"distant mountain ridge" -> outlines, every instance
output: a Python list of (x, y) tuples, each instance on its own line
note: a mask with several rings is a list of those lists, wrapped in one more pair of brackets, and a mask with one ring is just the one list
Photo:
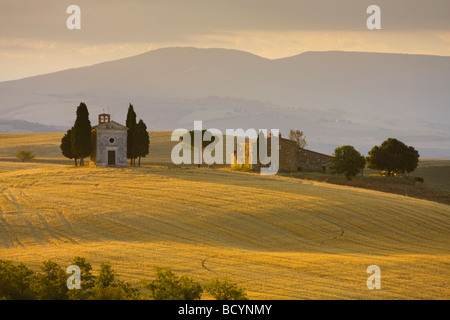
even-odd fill
[(47, 132), (61, 132), (67, 129), (63, 126), (44, 125), (42, 124), (20, 120), (6, 120), (0, 119), (0, 132), (5, 133), (14, 133), (19, 132), (24, 133)]
[(128, 103), (133, 103), (139, 117), (143, 118), (152, 130), (172, 130), (182, 127), (191, 129), (193, 120), (203, 120), (206, 127), (229, 128), (279, 128), (286, 135), (291, 128), (298, 128), (304, 131), (312, 148), (331, 154), (335, 147), (344, 144), (352, 144), (365, 152), (384, 138), (394, 136), (422, 150), (422, 156), (450, 158), (450, 94), (448, 85), (450, 81), (450, 57), (396, 54), (347, 52), (307, 52), (291, 57), (272, 60), (241, 51), (225, 49), (167, 48), (152, 51), (132, 57), (18, 80), (0, 83), (0, 119), (17, 119), (49, 125), (69, 127), (73, 123), (76, 108), (80, 101), (86, 102), (94, 124), (98, 113), (109, 110), (115, 121), (124, 122)]

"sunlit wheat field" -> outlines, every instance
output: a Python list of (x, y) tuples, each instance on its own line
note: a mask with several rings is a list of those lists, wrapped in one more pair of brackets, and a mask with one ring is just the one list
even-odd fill
[[(42, 261), (51, 259), (66, 267), (74, 256), (83, 256), (92, 262), (95, 272), (102, 261), (111, 261), (120, 277), (138, 286), (141, 278), (153, 278), (155, 266), (169, 267), (179, 274), (189, 276), (201, 282), (227, 277), (245, 287), (250, 299), (450, 299), (450, 206), (433, 202), (373, 191), (277, 176), (265, 176), (222, 169), (168, 167), (159, 165), (136, 168), (78, 168), (67, 165), (16, 163), (2, 161), (0, 167), (0, 259), (20, 261), (37, 270)], [(369, 275), (365, 272), (369, 265), (378, 265), (381, 270), (381, 290), (369, 290), (365, 284)]]

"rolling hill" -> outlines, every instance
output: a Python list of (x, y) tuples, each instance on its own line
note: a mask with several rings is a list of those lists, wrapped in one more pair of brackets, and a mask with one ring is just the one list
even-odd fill
[[(4, 161), (13, 162), (18, 160), (15, 156), (18, 150), (28, 149), (32, 150), (36, 157), (28, 166), (38, 166), (43, 163), (54, 164), (73, 164), (72, 160), (65, 158), (61, 153), (60, 147), (61, 139), (64, 133), (0, 133), (0, 161)], [(424, 178), (427, 185), (434, 189), (450, 192), (450, 160), (426, 159), (419, 159), (419, 167), (410, 175)], [(149, 131), (150, 141), (149, 155), (141, 160), (143, 165), (151, 165), (174, 166), (171, 159), (171, 153), (172, 149), (178, 142), (171, 142), (171, 132), (163, 131)], [(375, 170), (366, 169), (366, 174), (376, 174)], [(16, 164), (17, 169), (21, 168), (20, 164)], [(6, 167), (12, 169), (10, 165)], [(213, 167), (221, 167), (217, 165)]]
[[(0, 134), (0, 163), (0, 258), (23, 262), (36, 270), (42, 261), (51, 259), (67, 267), (74, 256), (86, 257), (97, 271), (102, 261), (111, 261), (119, 276), (137, 286), (141, 278), (152, 278), (155, 266), (169, 267), (181, 275), (188, 275), (203, 283), (215, 278), (228, 277), (247, 288), (250, 299), (448, 299), (450, 295), (450, 206), (433, 202), (380, 192), (278, 176), (263, 176), (224, 169), (184, 168), (169, 165), (166, 154), (172, 149), (167, 141), (169, 133), (155, 132), (151, 135), (153, 150), (158, 150), (159, 156), (142, 168), (80, 168), (52, 163), (24, 163), (8, 161), (3, 157), (17, 145), (42, 142), (42, 157), (52, 162), (58, 162), (56, 134)], [(376, 264), (381, 268), (381, 290), (370, 290), (366, 288), (367, 266)], [(443, 160), (425, 162), (423, 169), (449, 164)]]
[[(450, 112), (448, 106), (450, 97), (447, 85), (450, 81), (450, 57), (352, 52), (309, 52), (283, 59), (271, 60), (240, 51), (220, 49), (168, 48), (153, 51), (125, 59), (18, 80), (0, 83), (0, 118), (9, 121), (16, 119), (48, 125), (71, 127), (77, 105), (82, 101), (87, 102), (94, 124), (98, 113), (109, 111), (117, 121), (124, 122), (128, 103), (133, 103), (138, 114), (148, 125), (150, 130), (174, 130), (181, 127), (191, 129), (194, 120), (203, 120), (206, 128), (279, 128), (285, 134), (292, 128), (299, 128), (305, 132), (311, 149), (331, 154), (335, 147), (350, 143), (365, 153), (374, 145), (389, 137), (395, 137), (418, 148), (424, 158), (450, 158)], [(7, 128), (13, 131), (28, 131), (25, 129)]]
[[(41, 261), (52, 259), (64, 266), (75, 256), (85, 256), (97, 269), (101, 261), (110, 260), (120, 276), (138, 286), (140, 278), (151, 278), (155, 265), (168, 267), (204, 282), (216, 277), (229, 277), (246, 287), (251, 299), (445, 299), (449, 297), (450, 229), (450, 206), (371, 191), (278, 177), (266, 177), (213, 169), (140, 168), (132, 169), (78, 168), (59, 166), (29, 169), (25, 165), (22, 170), (0, 173), (0, 258), (24, 262), (35, 269)], [(379, 265), (382, 273), (382, 290), (368, 290), (366, 268), (372, 264)]]

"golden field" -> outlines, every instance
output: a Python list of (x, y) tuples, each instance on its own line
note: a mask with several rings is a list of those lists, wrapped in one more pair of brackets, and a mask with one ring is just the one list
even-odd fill
[[(151, 155), (142, 168), (82, 168), (54, 163), (20, 163), (7, 161), (16, 145), (29, 146), (33, 140), (38, 147), (40, 141), (30, 133), (20, 137), (9, 134), (0, 135), (0, 205), (0, 259), (20, 261), (37, 270), (42, 261), (51, 259), (66, 267), (74, 256), (83, 256), (93, 263), (95, 273), (101, 261), (110, 260), (121, 278), (138, 286), (141, 278), (152, 278), (155, 266), (171, 267), (177, 274), (190, 276), (202, 282), (218, 277), (228, 277), (245, 287), (250, 299), (450, 299), (450, 206), (433, 202), (380, 192), (278, 176), (270, 177), (224, 169), (180, 168), (164, 164), (170, 156), (171, 145), (162, 133), (151, 133)], [(60, 160), (56, 150), (61, 134), (48, 134), (38, 158)], [(366, 286), (368, 265), (378, 265), (381, 270), (381, 290), (369, 290)]]

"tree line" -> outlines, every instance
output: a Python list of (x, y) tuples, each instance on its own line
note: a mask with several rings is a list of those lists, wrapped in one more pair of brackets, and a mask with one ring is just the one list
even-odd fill
[(401, 175), (412, 172), (417, 168), (420, 156), (418, 151), (413, 146), (408, 146), (399, 140), (392, 138), (388, 138), (379, 146), (374, 146), (369, 152), (367, 157), (362, 156), (353, 146), (347, 145), (335, 149), (333, 162), (330, 168), (332, 174), (344, 174), (348, 180), (357, 175), (367, 164), (368, 168), (376, 170), (388, 176)]
[[(369, 152), (367, 157), (365, 157), (351, 145), (347, 145), (336, 148), (334, 152), (334, 156), (330, 170), (332, 174), (344, 174), (349, 181), (358, 174), (366, 166), (388, 176), (399, 175), (412, 172), (417, 168), (420, 155), (418, 151), (413, 146), (408, 146), (402, 142), (394, 138), (388, 138), (379, 146), (374, 146)], [(296, 141), (298, 148), (304, 148), (307, 144), (303, 131), (291, 129), (289, 135), (290, 140)]]
[(74, 257), (71, 264), (79, 267), (81, 274), (81, 289), (75, 289), (69, 290), (67, 283), (69, 276), (64, 269), (55, 262), (51, 260), (44, 261), (40, 266), (41, 272), (35, 272), (22, 263), (17, 265), (10, 261), (0, 259), (0, 300), (145, 300), (200, 300), (204, 291), (208, 292), (215, 300), (247, 300), (245, 289), (229, 279), (214, 279), (204, 285), (187, 276), (178, 276), (169, 268), (156, 267), (155, 278), (151, 280), (141, 279), (141, 287), (132, 287), (130, 283), (121, 280), (110, 262), (101, 262), (98, 274), (94, 275), (91, 263), (83, 257)]
[[(60, 148), (64, 156), (70, 159), (74, 159), (75, 166), (79, 165), (84, 167), (84, 158), (89, 157), (92, 151), (92, 137), (91, 139), (92, 127), (89, 118), (89, 113), (86, 104), (82, 102), (77, 108), (76, 113), (76, 117), (74, 125), (66, 133), (62, 138)], [(146, 125), (142, 119), (136, 122), (136, 114), (131, 102), (127, 114), (126, 125), (128, 129), (127, 134), (127, 156), (132, 166), (136, 166), (136, 159), (138, 159), (138, 164), (140, 167), (141, 158), (149, 154), (149, 147), (150, 141)]]

